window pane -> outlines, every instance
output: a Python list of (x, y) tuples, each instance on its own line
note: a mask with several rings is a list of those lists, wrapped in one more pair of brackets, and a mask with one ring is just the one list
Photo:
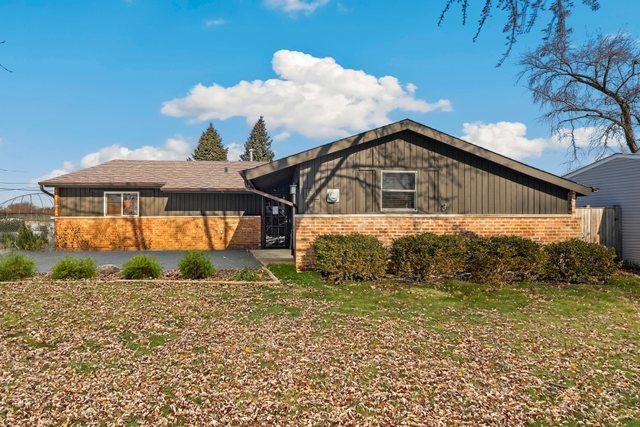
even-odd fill
[(415, 173), (391, 173), (383, 172), (382, 177), (382, 188), (386, 190), (415, 190)]
[(392, 192), (382, 191), (382, 209), (415, 209), (415, 192)]
[(138, 194), (134, 193), (123, 193), (123, 215), (129, 216), (133, 216), (138, 215)]
[(106, 194), (106, 215), (113, 216), (121, 216), (121, 194)]

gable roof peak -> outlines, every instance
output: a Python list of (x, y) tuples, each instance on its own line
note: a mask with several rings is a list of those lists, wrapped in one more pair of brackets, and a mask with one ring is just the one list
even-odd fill
[(414, 132), (426, 137), (469, 153), (516, 171), (573, 191), (581, 195), (589, 195), (593, 189), (515, 160), (473, 144), (410, 119), (406, 118), (399, 121), (334, 141), (311, 149), (240, 172), (246, 180), (250, 180), (320, 157), (324, 156), (356, 146), (367, 143), (407, 130)]

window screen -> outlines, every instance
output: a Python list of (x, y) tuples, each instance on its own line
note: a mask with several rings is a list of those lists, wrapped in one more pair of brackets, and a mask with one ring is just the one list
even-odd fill
[(109, 192), (104, 194), (105, 216), (139, 216), (139, 194), (136, 192)]
[(138, 216), (138, 193), (123, 193), (122, 210), (122, 214), (125, 216)]
[(416, 210), (416, 172), (394, 172), (382, 171), (382, 209), (397, 210)]

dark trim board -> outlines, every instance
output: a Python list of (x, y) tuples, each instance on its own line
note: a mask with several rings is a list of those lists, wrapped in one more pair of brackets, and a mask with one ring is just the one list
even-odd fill
[(575, 192), (580, 195), (589, 195), (594, 189), (519, 162), (455, 137), (408, 119), (404, 120), (342, 139), (246, 170), (240, 172), (246, 180), (251, 180), (324, 156), (404, 131), (411, 131), (482, 158), (538, 179)]

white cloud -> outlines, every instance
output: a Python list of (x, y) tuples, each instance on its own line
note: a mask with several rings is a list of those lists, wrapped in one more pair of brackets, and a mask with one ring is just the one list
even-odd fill
[(410, 83), (403, 87), (397, 78), (392, 76), (377, 77), (360, 70), (344, 68), (331, 57), (318, 58), (302, 52), (281, 50), (273, 54), (272, 67), (279, 78), (266, 80), (242, 81), (233, 86), (226, 87), (216, 84), (209, 86), (198, 84), (191, 89), (187, 96), (165, 102), (161, 110), (163, 114), (176, 117), (191, 117), (197, 122), (215, 119), (225, 120), (237, 116), (245, 117), (248, 124), (252, 124), (260, 115), (264, 116), (271, 128), (289, 133), (296, 132), (311, 138), (341, 137), (359, 131), (390, 123), (388, 115), (391, 111), (400, 110), (425, 113), (437, 110), (452, 111), (451, 102), (444, 98), (432, 104), (415, 97), (416, 86)]
[(220, 26), (226, 24), (226, 21), (222, 18), (217, 18), (213, 19), (209, 19), (204, 22), (205, 27), (209, 28), (212, 27)]
[(502, 121), (495, 123), (487, 123), (479, 122), (463, 124), (463, 134), (461, 138), (482, 147), (514, 159), (520, 159), (530, 157), (540, 157), (545, 148), (549, 147), (549, 141), (544, 138), (537, 138), (529, 139), (526, 135), (526, 125), (519, 122), (512, 122)]
[(226, 146), (227, 150), (228, 148), (228, 152), (227, 159), (230, 161), (236, 161), (240, 160), (240, 155), (244, 153), (244, 145), (239, 143), (232, 143)]
[[(540, 157), (545, 150), (559, 150), (569, 148), (571, 141), (569, 130), (558, 132), (548, 138), (528, 138), (526, 125), (520, 122), (500, 121), (502, 122), (490, 123), (476, 122), (463, 124), (463, 132), (462, 139), (490, 150), (517, 160), (534, 157)], [(576, 146), (580, 149), (588, 148), (591, 140), (600, 130), (596, 127), (580, 127), (575, 129)]]
[(320, 7), (328, 4), (330, 0), (264, 0), (263, 3), (269, 8), (278, 10), (290, 14), (303, 13), (308, 15), (316, 11)]
[(191, 147), (190, 143), (179, 137), (167, 139), (163, 147), (145, 146), (135, 149), (130, 149), (117, 144), (102, 148), (98, 151), (87, 154), (77, 163), (70, 161), (65, 161), (62, 166), (34, 180), (39, 181), (72, 172), (78, 169), (94, 166), (115, 159), (142, 160), (184, 160), (190, 155)]
[(286, 131), (283, 131), (277, 134), (273, 137), (274, 141), (278, 142), (281, 141), (288, 139), (291, 135), (290, 133)]

